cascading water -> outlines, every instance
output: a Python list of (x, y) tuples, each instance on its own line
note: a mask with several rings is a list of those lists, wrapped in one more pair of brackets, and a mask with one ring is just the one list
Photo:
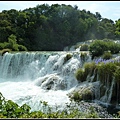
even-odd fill
[[(72, 90), (77, 85), (77, 81), (74, 75), (74, 73), (81, 65), (80, 56), (81, 55), (76, 52), (25, 52), (20, 52), (16, 53), (6, 53), (2, 56), (0, 56), (0, 91), (6, 99), (10, 99), (17, 103), (17, 104), (22, 105), (25, 103), (31, 106), (31, 110), (39, 110), (41, 105), (40, 106), (40, 101), (44, 101), (48, 102), (49, 105), (59, 105), (62, 107), (65, 103), (69, 103), (70, 101), (67, 95), (66, 94)], [(65, 62), (65, 58), (68, 53), (72, 55), (72, 57), (66, 61)]]
[[(102, 102), (110, 102), (114, 85), (114, 82), (112, 82), (111, 87), (105, 92), (108, 94), (103, 94), (105, 95), (101, 96), (100, 86), (100, 82), (97, 74), (97, 79), (95, 83), (93, 80), (95, 76), (95, 75), (90, 78), (89, 76), (87, 81), (80, 84), (78, 84), (78, 82), (75, 77), (75, 72), (78, 68), (83, 67), (83, 61), (81, 60), (80, 53), (79, 51), (70, 51), (66, 52), (65, 51), (61, 52), (24, 52), (10, 53), (6, 53), (2, 56), (0, 56), (0, 91), (6, 99), (8, 99), (12, 100), (21, 106), (25, 103), (29, 105), (31, 107), (31, 111), (40, 110), (42, 109), (41, 102), (39, 101), (45, 101), (49, 103), (47, 104), (53, 107), (57, 105), (59, 109), (63, 109), (65, 104), (71, 102), (68, 96), (68, 94), (75, 90), (79, 85), (82, 87), (78, 87), (82, 90), (81, 91), (86, 89), (88, 87), (95, 94), (95, 99)], [(86, 61), (90, 62), (90, 60), (91, 60), (89, 55), (87, 55), (85, 63)], [(72, 57), (68, 58), (67, 59), (67, 55), (69, 55)], [(109, 93), (111, 94), (107, 93), (107, 91), (111, 92)]]

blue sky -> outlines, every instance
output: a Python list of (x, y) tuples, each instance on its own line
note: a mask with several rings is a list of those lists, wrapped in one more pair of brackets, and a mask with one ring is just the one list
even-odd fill
[(119, 19), (120, 17), (120, 1), (0, 1), (0, 12), (2, 12), (2, 10), (11, 10), (9, 9), (23, 10), (27, 8), (37, 7), (35, 6), (39, 4), (45, 4), (43, 3), (47, 4), (46, 3), (50, 5), (55, 4), (57, 3), (61, 5), (61, 4), (72, 5), (72, 6), (76, 5), (79, 7), (77, 8), (81, 10), (85, 9), (87, 11), (89, 10), (90, 12), (95, 14), (95, 12), (99, 12), (101, 14), (102, 18), (106, 18), (110, 19), (114, 21)]

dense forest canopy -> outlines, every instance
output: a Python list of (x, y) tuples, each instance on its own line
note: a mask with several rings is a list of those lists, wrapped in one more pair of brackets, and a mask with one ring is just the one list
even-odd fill
[(9, 48), (11, 44), (12, 43), (13, 43), (12, 47), (16, 47), (12, 50), (26, 50), (26, 48), (30, 51), (36, 51), (34, 50), (41, 51), (46, 51), (63, 50), (65, 46), (70, 46), (77, 43), (77, 42), (81, 42), (92, 39), (103, 39), (105, 38), (115, 40), (120, 39), (120, 19), (116, 20), (115, 23), (111, 19), (103, 18), (102, 17), (98, 11), (94, 14), (89, 11), (83, 10), (78, 9), (77, 5), (74, 6), (62, 4), (62, 5), (57, 4), (53, 4), (50, 6), (47, 4), (41, 4), (43, 5), (38, 5), (35, 7), (22, 10), (17, 10), (13, 9), (9, 10), (3, 10), (0, 14), (0, 49)]

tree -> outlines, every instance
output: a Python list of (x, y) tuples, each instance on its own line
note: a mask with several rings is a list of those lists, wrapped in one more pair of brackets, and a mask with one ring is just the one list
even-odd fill
[(115, 31), (116, 37), (120, 39), (120, 19), (119, 19), (115, 21), (116, 23), (115, 24), (116, 30)]
[(99, 12), (96, 12), (95, 14), (97, 19), (100, 20), (102, 19), (102, 17)]

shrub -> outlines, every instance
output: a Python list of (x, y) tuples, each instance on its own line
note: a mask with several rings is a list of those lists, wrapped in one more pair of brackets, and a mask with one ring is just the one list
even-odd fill
[(113, 81), (114, 73), (117, 67), (114, 63), (110, 62), (105, 64), (104, 63), (100, 63), (102, 64), (97, 65), (99, 77), (102, 83), (105, 83), (105, 81), (108, 81), (106, 82), (111, 83), (112, 79)]
[(112, 57), (112, 56), (111, 52), (107, 51), (108, 52), (104, 52), (104, 55), (103, 53), (102, 58), (108, 60), (106, 59), (111, 59)]
[(86, 57), (87, 57), (87, 53), (81, 53), (81, 55), (80, 56), (82, 61), (85, 61)]
[(0, 49), (11, 49), (13, 51), (27, 51), (27, 48), (25, 46), (17, 44), (17, 40), (15, 35), (11, 34), (8, 38), (8, 42), (0, 43)]
[(86, 44), (82, 44), (80, 48), (80, 51), (88, 51), (88, 45)]
[(78, 81), (80, 82), (81, 81), (82, 82), (86, 80), (85, 77), (85, 76), (84, 72), (82, 68), (81, 68), (77, 69), (77, 71), (75, 72), (75, 76)]
[(4, 43), (0, 43), (0, 49), (2, 50), (4, 47)]
[(26, 47), (22, 45), (18, 45), (19, 52), (20, 51), (27, 51), (27, 48)]
[(113, 55), (114, 54), (119, 53), (120, 49), (120, 44), (112, 42), (111, 40), (109, 43), (108, 41), (108, 45), (109, 49)]
[(114, 74), (116, 82), (120, 84), (120, 65), (116, 70)]
[(90, 106), (89, 109), (89, 114), (85, 117), (88, 118), (99, 118), (99, 116), (97, 112), (96, 111), (93, 106)]
[(7, 49), (7, 48), (11, 49), (9, 43), (8, 42), (4, 42), (2, 47), (3, 49)]
[(82, 100), (82, 96), (78, 93), (80, 92), (74, 92), (74, 93), (71, 99), (72, 99), (77, 102), (80, 102), (78, 101)]
[(68, 61), (68, 60), (72, 58), (72, 55), (71, 54), (67, 54), (64, 59), (64, 63)]
[(107, 43), (101, 40), (98, 40), (94, 41), (94, 42), (90, 44), (89, 49), (90, 52), (94, 59), (95, 56), (99, 56), (103, 54), (105, 50), (106, 52), (108, 48), (106, 47), (108, 47)]
[(120, 49), (120, 44), (116, 43), (112, 41), (105, 41), (101, 40), (98, 40), (94, 41), (94, 42), (90, 44), (89, 49), (90, 52), (93, 58), (96, 56), (98, 56), (102, 55), (105, 51), (109, 51), (113, 54), (119, 53)]
[(96, 66), (95, 62), (90, 62), (92, 63), (85, 63), (83, 67), (84, 67), (85, 71), (85, 75), (87, 78), (87, 74), (88, 75), (92, 76), (96, 67)]
[(18, 46), (18, 44), (15, 44), (12, 46), (12, 50), (15, 51), (19, 51)]

